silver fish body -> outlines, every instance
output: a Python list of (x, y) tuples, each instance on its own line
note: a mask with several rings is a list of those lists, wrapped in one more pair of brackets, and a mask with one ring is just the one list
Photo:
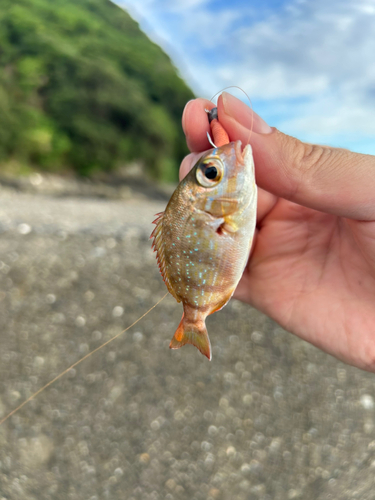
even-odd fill
[(189, 173), (180, 183), (173, 194), (164, 213), (160, 214), (155, 222), (157, 225), (152, 235), (162, 276), (170, 292), (184, 307), (184, 314), (170, 345), (171, 348), (178, 348), (190, 342), (211, 360), (210, 343), (205, 324), (205, 317), (222, 308), (230, 299), (241, 277), (249, 256), (256, 223), (257, 189), (255, 182), (254, 165), (251, 147), (247, 145), (242, 153), (240, 140), (209, 151), (201, 158)]

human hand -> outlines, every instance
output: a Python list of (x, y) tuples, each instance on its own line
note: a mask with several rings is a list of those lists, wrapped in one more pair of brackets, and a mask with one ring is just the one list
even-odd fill
[[(348, 363), (363, 369), (375, 372), (375, 157), (350, 152), (346, 150), (303, 143), (270, 127), (254, 112), (252, 134), (252, 111), (239, 100), (224, 92), (218, 101), (219, 120), (232, 140), (241, 140), (244, 146), (248, 141), (252, 144), (258, 188), (258, 205), (257, 228), (251, 256), (234, 296), (249, 303), (275, 320), (284, 328), (325, 351)], [(195, 99), (186, 105), (183, 117), (183, 126), (190, 151), (199, 152), (210, 148), (206, 135), (209, 128), (205, 107), (211, 109), (215, 105), (204, 99)], [(190, 170), (200, 155), (192, 154), (184, 159), (180, 171), (181, 179)]]

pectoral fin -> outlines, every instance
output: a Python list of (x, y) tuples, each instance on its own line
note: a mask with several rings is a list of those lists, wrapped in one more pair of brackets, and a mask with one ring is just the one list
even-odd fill
[(206, 204), (205, 211), (209, 213), (215, 217), (224, 217), (230, 215), (234, 213), (238, 210), (238, 200), (229, 198), (220, 198), (216, 199), (207, 199)]
[(235, 233), (237, 232), (239, 228), (237, 223), (236, 222), (233, 217), (232, 217), (229, 216), (224, 218), (225, 221), (223, 226), (222, 227), (223, 230), (228, 233)]

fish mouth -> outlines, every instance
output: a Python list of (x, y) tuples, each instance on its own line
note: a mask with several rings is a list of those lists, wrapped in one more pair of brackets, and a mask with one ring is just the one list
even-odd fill
[(244, 161), (246, 162), (247, 158), (250, 156), (252, 156), (252, 148), (250, 144), (247, 144), (243, 150), (243, 153), (242, 151)]
[(238, 162), (242, 164), (246, 164), (246, 162), (249, 156), (252, 156), (252, 149), (250, 144), (245, 145), (244, 149), (242, 151), (242, 143), (240, 140), (236, 141), (234, 147), (235, 147), (235, 151), (236, 157)]
[(244, 157), (242, 153), (242, 142), (239, 140), (234, 143), (234, 147), (236, 156), (236, 159), (238, 163), (243, 164), (244, 162)]

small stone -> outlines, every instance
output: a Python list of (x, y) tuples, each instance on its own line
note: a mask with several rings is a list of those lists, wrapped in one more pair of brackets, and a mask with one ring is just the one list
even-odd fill
[(242, 474), (246, 475), (250, 473), (251, 469), (249, 465), (250, 464), (245, 463), (243, 465), (242, 463), (241, 470)]
[(120, 397), (123, 391), (121, 386), (114, 386), (111, 390), (109, 394), (109, 399), (114, 402), (115, 401)]
[(19, 224), (17, 229), (20, 234), (25, 235), (29, 234), (32, 230), (32, 228), (29, 224), (25, 223), (21, 223), (23, 224)]
[(244, 395), (242, 399), (243, 403), (247, 406), (250, 406), (253, 400), (252, 396), (251, 394), (247, 394), (245, 395)]
[(360, 402), (364, 409), (369, 410), (373, 409), (375, 405), (374, 402), (374, 400), (372, 396), (368, 394), (361, 395)]
[(210, 426), (209, 426), (208, 430), (208, 434), (212, 437), (216, 436), (218, 434), (218, 430), (216, 426), (212, 425)]
[(250, 482), (247, 480), (242, 480), (239, 485), (240, 489), (246, 492), (247, 491), (249, 491), (250, 487)]
[(96, 330), (92, 334), (92, 338), (94, 341), (98, 341), (102, 339), (102, 334), (101, 332)]
[(29, 468), (34, 468), (37, 470), (42, 464), (46, 464), (50, 459), (53, 453), (54, 448), (53, 445), (53, 441), (45, 435), (41, 434), (33, 438), (28, 438), (22, 441), (19, 448), (20, 458), (21, 463)]
[(56, 296), (53, 294), (48, 294), (46, 297), (46, 301), (48, 304), (52, 304), (56, 302)]
[(363, 426), (363, 429), (366, 434), (372, 434), (372, 433), (374, 429), (374, 422), (371, 420), (369, 420), (365, 422)]
[(86, 320), (85, 317), (80, 315), (76, 318), (75, 323), (78, 327), (82, 327), (86, 324)]
[(160, 429), (160, 424), (157, 420), (153, 420), (155, 421), (151, 422), (150, 426), (152, 430), (156, 431)]
[(11, 394), (11, 398), (13, 402), (14, 402), (18, 401), (21, 397), (21, 395), (19, 391), (12, 391)]
[(228, 408), (229, 406), (229, 401), (224, 397), (222, 397), (219, 402), (219, 406), (224, 409)]
[(34, 359), (34, 364), (35, 368), (41, 368), (44, 364), (45, 360), (44, 358), (40, 356), (36, 356)]
[(113, 238), (109, 238), (108, 240), (107, 238), (106, 244), (107, 248), (111, 249), (115, 248), (117, 244), (115, 239)]
[(91, 251), (91, 255), (94, 257), (100, 258), (105, 256), (106, 254), (106, 249), (102, 247), (96, 247)]
[(256, 344), (262, 344), (264, 339), (264, 337), (263, 333), (258, 331), (254, 331), (251, 335), (251, 340)]
[(213, 415), (211, 411), (206, 410), (203, 415), (203, 418), (207, 421), (209, 421), (213, 419)]
[(85, 292), (84, 297), (87, 302), (91, 302), (95, 297), (95, 294), (90, 290), (89, 290)]
[(215, 488), (211, 488), (209, 491), (208, 495), (212, 498), (216, 500), (217, 499), (219, 499), (221, 493), (219, 489)]
[(112, 315), (115, 317), (120, 317), (122, 316), (124, 312), (124, 308), (120, 306), (115, 306), (112, 312)]
[(139, 459), (142, 464), (148, 464), (150, 461), (150, 455), (148, 453), (145, 453), (141, 454)]
[(106, 356), (107, 361), (110, 362), (114, 362), (116, 359), (116, 352), (114, 351), (110, 351)]
[(79, 350), (80, 354), (84, 355), (88, 353), (89, 351), (89, 347), (87, 343), (83, 343), (79, 345)]
[(213, 447), (212, 444), (206, 441), (203, 441), (201, 444), (201, 449), (206, 452), (209, 452), (212, 448)]
[(30, 175), (29, 179), (30, 183), (34, 186), (38, 186), (43, 182), (43, 178), (41, 174), (39, 173), (34, 173)]
[(114, 473), (116, 477), (120, 477), (124, 474), (122, 469), (120, 468), (116, 468), (114, 472)]
[(168, 489), (173, 490), (175, 489), (176, 485), (175, 481), (172, 479), (168, 479), (165, 484), (165, 485)]
[(235, 455), (236, 451), (236, 450), (233, 446), (229, 446), (226, 451), (227, 456), (229, 456), (230, 457)]
[(62, 313), (56, 313), (53, 317), (52, 321), (56, 324), (61, 324), (65, 323), (65, 319), (66, 319), (64, 314)]
[(133, 334), (133, 340), (136, 342), (138, 342), (142, 341), (143, 337), (143, 333), (138, 331)]

